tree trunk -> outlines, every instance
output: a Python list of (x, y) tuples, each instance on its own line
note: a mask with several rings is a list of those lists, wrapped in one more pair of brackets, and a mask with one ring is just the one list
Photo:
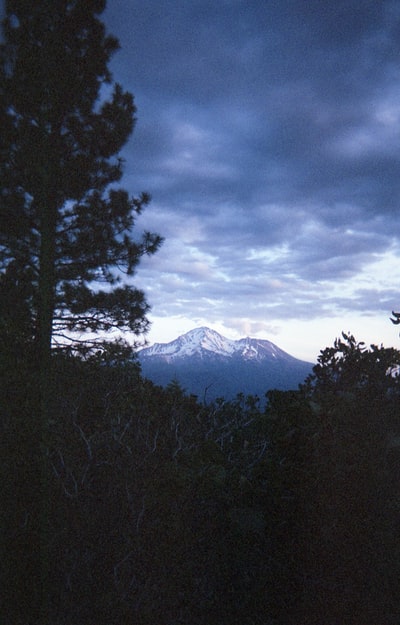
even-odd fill
[(39, 518), (40, 530), (41, 606), (40, 625), (49, 625), (50, 603), (49, 573), (50, 569), (50, 538), (51, 534), (50, 505), (49, 425), (51, 414), (52, 382), (51, 359), (51, 350), (53, 321), (55, 302), (55, 263), (57, 208), (48, 189), (44, 189), (42, 202), (40, 207), (41, 217), (40, 229), (41, 233), (39, 279), (37, 319), (36, 333), (37, 353), (39, 361), (39, 390), (40, 402), (39, 406), (40, 422), (40, 509)]

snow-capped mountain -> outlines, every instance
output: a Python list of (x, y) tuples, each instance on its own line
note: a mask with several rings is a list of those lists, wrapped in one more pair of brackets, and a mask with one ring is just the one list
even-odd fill
[(286, 390), (296, 388), (312, 370), (312, 364), (297, 359), (282, 350), (270, 341), (252, 338), (245, 338), (237, 340), (227, 339), (212, 329), (201, 327), (190, 331), (169, 343), (157, 343), (138, 352), (144, 375), (158, 384), (165, 385), (176, 379), (188, 392), (198, 395), (201, 400), (207, 392), (207, 400), (217, 397), (232, 398), (240, 392), (262, 396), (271, 388)]
[(245, 338), (237, 340), (231, 340), (224, 337), (217, 332), (207, 327), (202, 327), (194, 329), (179, 337), (173, 341), (168, 343), (155, 343), (153, 346), (143, 349), (139, 352), (141, 359), (145, 359), (156, 356), (169, 362), (179, 359), (196, 356), (202, 357), (209, 356), (220, 356), (229, 358), (235, 355), (241, 355), (244, 360), (257, 360), (261, 361), (270, 358), (286, 358), (291, 360), (295, 359), (268, 340)]
[(201, 327), (190, 331), (171, 342), (163, 344), (161, 343), (156, 343), (152, 346), (144, 349), (140, 351), (140, 355), (145, 358), (155, 356), (162, 358), (169, 362), (175, 359), (183, 358), (196, 355), (203, 355), (208, 352), (209, 353), (227, 356), (231, 355), (235, 350), (235, 341), (227, 339), (219, 334), (215, 331), (205, 327)]

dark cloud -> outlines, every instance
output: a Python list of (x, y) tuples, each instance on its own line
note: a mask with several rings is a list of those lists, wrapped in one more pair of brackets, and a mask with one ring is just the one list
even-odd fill
[(156, 317), (179, 316), (223, 324), (238, 331), (249, 318), (257, 331), (279, 327), (279, 319), (317, 319), (335, 313), (385, 314), (396, 299), (398, 240), (400, 229), (400, 9), (397, 1), (313, 0), (203, 1), (137, 2), (112, 0), (106, 14), (108, 29), (119, 37), (122, 48), (113, 61), (114, 77), (135, 94), (139, 117), (134, 135), (125, 150), (126, 168), (125, 184), (135, 193), (145, 188), (153, 195), (153, 202), (138, 224), (159, 231), (167, 240), (160, 254), (144, 263), (136, 278), (146, 291)]

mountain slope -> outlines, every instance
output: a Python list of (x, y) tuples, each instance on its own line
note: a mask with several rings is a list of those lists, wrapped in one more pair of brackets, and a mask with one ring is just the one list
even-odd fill
[(263, 397), (266, 391), (273, 388), (284, 390), (295, 389), (311, 371), (313, 365), (295, 358), (285, 352), (268, 340), (245, 338), (238, 340), (231, 340), (208, 328), (202, 327), (191, 331), (166, 344), (157, 343), (150, 347), (140, 350), (138, 354), (144, 376), (163, 386), (175, 379), (189, 392), (198, 395), (200, 400), (210, 400), (220, 396), (229, 399), (234, 398), (238, 393), (253, 394)]

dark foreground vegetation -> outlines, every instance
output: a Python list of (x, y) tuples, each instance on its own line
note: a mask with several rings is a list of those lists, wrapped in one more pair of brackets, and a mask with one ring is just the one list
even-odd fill
[(367, 349), (347, 335), (321, 354), (313, 375), (298, 392), (269, 391), (267, 407), (261, 411), (257, 397), (238, 396), (234, 401), (201, 405), (174, 383), (164, 390), (143, 379), (135, 362), (98, 355), (87, 359), (53, 354), (50, 428), (45, 443), (38, 429), (38, 379), (28, 347), (12, 356), (4, 341), (0, 365), (1, 385), (1, 622), (5, 625), (34, 625), (45, 618), (50, 625), (178, 625), (270, 625), (398, 624), (399, 616), (400, 543), (398, 539), (400, 503), (400, 431), (399, 378), (389, 373), (400, 363), (399, 351), (374, 347)]

